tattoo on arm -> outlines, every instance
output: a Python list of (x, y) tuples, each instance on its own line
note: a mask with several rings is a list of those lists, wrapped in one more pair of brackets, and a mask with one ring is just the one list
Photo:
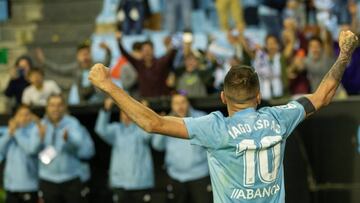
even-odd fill
[(317, 89), (314, 93), (307, 96), (307, 97), (314, 106), (316, 110), (319, 110), (320, 108), (329, 104), (334, 96), (339, 85), (345, 70), (350, 60), (351, 60), (352, 54), (354, 50), (358, 44), (358, 38), (354, 34), (349, 31), (342, 31), (340, 34), (339, 41), (340, 53), (335, 63), (324, 77), (321, 83)]
[(347, 55), (343, 54), (340, 54), (338, 58), (332, 67), (329, 71), (325, 76), (323, 80), (323, 82), (328, 79), (330, 78), (335, 80), (336, 81), (340, 83), (341, 80), (346, 67), (351, 58), (351, 54)]
[(338, 59), (336, 61), (332, 67), (326, 75), (323, 80), (323, 83), (326, 79), (331, 78), (338, 82), (338, 84), (341, 80), (346, 67), (350, 60), (352, 55), (352, 53), (356, 47), (358, 43), (358, 41), (356, 37), (346, 37), (345, 39), (341, 40), (339, 40), (340, 52)]

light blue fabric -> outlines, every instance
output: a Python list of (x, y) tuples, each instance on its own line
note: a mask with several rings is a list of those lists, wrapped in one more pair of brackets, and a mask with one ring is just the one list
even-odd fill
[(0, 22), (4, 22), (8, 20), (9, 18), (8, 3), (9, 5), (8, 0), (1, 0), (0, 3)]
[(219, 112), (215, 112), (203, 117), (197, 118), (186, 118), (185, 122), (189, 135), (192, 144), (199, 145), (207, 148), (208, 159), (214, 198), (214, 202), (240, 202), (263, 203), (274, 203), (285, 202), (285, 192), (283, 180), (283, 161), (286, 139), (294, 129), (305, 117), (305, 112), (303, 106), (295, 101), (293, 101), (288, 104), (283, 106), (262, 108), (257, 111), (252, 108), (245, 109), (236, 113), (230, 117), (225, 117)]
[[(85, 183), (86, 182), (90, 180), (91, 176), (91, 172), (89, 163), (89, 159), (85, 159), (81, 160), (81, 166), (79, 172), (80, 172), (79, 175), (81, 182)], [(87, 129), (83, 126), (81, 126), (82, 128), (83, 134), (84, 134), (86, 139), (83, 140), (83, 145), (93, 149), (95, 150), (95, 148), (93, 140), (92, 141), (91, 136)], [(80, 156), (84, 155), (87, 153), (87, 149), (85, 148), (81, 148), (78, 153), (79, 153)], [(92, 153), (95, 154), (95, 151)], [(88, 158), (90, 158), (89, 156)]]
[[(40, 168), (39, 170), (40, 178), (54, 183), (60, 183), (71, 180), (76, 178), (80, 178), (80, 174), (82, 171), (82, 160), (88, 160), (94, 155), (95, 151), (93, 146), (85, 144), (83, 143), (89, 143), (91, 138), (89, 135), (83, 132), (83, 127), (76, 118), (68, 115), (65, 115), (56, 127), (46, 118), (43, 119), (42, 122), (46, 127), (46, 132), (44, 140), (41, 145), (42, 149), (46, 148), (48, 146), (54, 146), (55, 150), (57, 151), (57, 155), (51, 163), (46, 165), (47, 164), (40, 163)], [(36, 127), (32, 133), (33, 134), (38, 135), (38, 130)], [(67, 141), (64, 140), (64, 135), (66, 131), (68, 135)]]
[(6, 159), (4, 175), (4, 186), (5, 190), (12, 192), (28, 192), (37, 191), (38, 187), (38, 167), (37, 150), (36, 146), (39, 146), (40, 140), (39, 136), (31, 134), (32, 129), (37, 127), (33, 122), (25, 127), (17, 129), (14, 135), (10, 136), (8, 132), (3, 133), (0, 138), (0, 152), (2, 157)]
[(80, 99), (79, 92), (77, 84), (73, 83), (70, 89), (68, 100), (68, 104), (71, 105), (78, 105), (80, 103)]
[[(7, 131), (7, 126), (0, 126), (0, 136), (4, 135)], [(0, 162), (4, 160), (5, 158), (5, 157), (1, 152), (0, 154)]]
[(151, 13), (160, 13), (161, 11), (161, 4), (160, 0), (150, 0), (148, 1), (149, 5), (149, 6)]
[(96, 18), (96, 23), (99, 24), (107, 24), (116, 23), (117, 8), (121, 1), (119, 0), (104, 0), (103, 3), (102, 9), (98, 16)]
[(190, 0), (168, 0), (166, 1), (165, 2), (165, 22), (167, 30), (171, 33), (174, 33), (178, 31), (181, 31), (185, 29), (191, 29), (192, 6), (193, 2)]
[(82, 74), (81, 86), (85, 88), (91, 86), (91, 83), (88, 78), (89, 76), (90, 70), (84, 70), (83, 69)]
[(128, 190), (135, 190), (148, 189), (154, 187), (154, 177), (152, 157), (149, 144), (152, 136), (133, 123), (128, 125), (117, 122), (110, 123), (110, 113), (100, 110), (96, 123), (95, 132), (106, 142), (112, 146), (112, 151), (110, 167), (110, 186), (113, 188), (122, 188)]
[[(191, 145), (189, 140), (174, 138), (161, 135), (155, 135), (152, 141), (152, 144), (154, 148), (161, 151), (165, 150), (165, 162), (167, 170), (168, 175), (172, 178), (180, 182), (185, 182), (200, 179), (209, 175), (209, 170), (207, 160), (206, 149), (200, 146)], [(206, 115), (204, 112), (191, 109), (189, 116), (194, 117), (198, 117)]]

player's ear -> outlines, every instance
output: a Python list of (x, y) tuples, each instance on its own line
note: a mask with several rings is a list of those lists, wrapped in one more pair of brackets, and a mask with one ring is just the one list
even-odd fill
[(260, 105), (261, 101), (261, 97), (260, 90), (257, 94), (256, 98), (257, 102), (257, 105)]
[(219, 96), (221, 96), (221, 100), (223, 104), (227, 104), (227, 102), (226, 98), (224, 94), (224, 91), (221, 91), (221, 95)]

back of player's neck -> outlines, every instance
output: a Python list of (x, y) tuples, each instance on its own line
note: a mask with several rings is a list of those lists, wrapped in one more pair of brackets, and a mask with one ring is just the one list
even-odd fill
[(228, 112), (229, 116), (231, 116), (237, 112), (242, 111), (249, 108), (254, 108), (255, 110), (257, 106), (253, 104), (237, 104), (233, 105), (228, 105)]

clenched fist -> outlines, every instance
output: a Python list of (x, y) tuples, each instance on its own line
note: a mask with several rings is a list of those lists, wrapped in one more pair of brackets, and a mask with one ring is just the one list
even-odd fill
[(110, 84), (111, 86), (112, 81), (110, 75), (109, 69), (103, 65), (99, 63), (97, 64), (96, 64), (92, 67), (90, 72), (89, 75), (89, 79), (93, 85), (97, 88), (101, 90), (106, 91), (107, 87), (109, 87)]
[(354, 50), (358, 45), (358, 38), (353, 32), (349, 31), (343, 31), (340, 33), (339, 40), (339, 46), (342, 53), (351, 55)]

